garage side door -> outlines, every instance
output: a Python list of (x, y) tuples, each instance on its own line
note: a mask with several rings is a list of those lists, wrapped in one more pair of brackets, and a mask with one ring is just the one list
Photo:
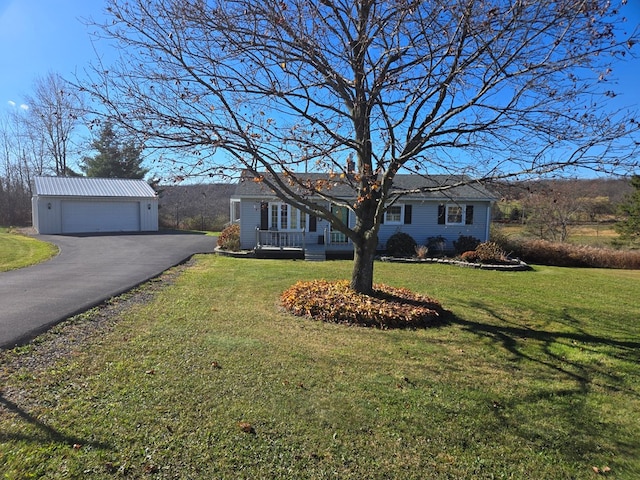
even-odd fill
[(140, 230), (139, 202), (78, 201), (62, 201), (62, 233), (71, 233), (110, 232), (127, 232)]

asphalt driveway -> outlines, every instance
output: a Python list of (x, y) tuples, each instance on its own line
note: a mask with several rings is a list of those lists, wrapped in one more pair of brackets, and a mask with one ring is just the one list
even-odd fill
[(166, 233), (62, 236), (58, 235), (40, 235), (36, 238), (56, 244), (60, 249), (59, 255), (44, 263), (21, 269), (0, 273), (0, 348), (10, 348), (24, 343), (61, 321), (91, 308), (150, 279), (190, 258), (193, 254), (213, 252), (216, 238), (199, 234), (170, 232)]

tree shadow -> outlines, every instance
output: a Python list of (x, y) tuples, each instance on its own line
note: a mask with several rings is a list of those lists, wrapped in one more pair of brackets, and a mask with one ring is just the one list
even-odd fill
[[(518, 387), (514, 387), (512, 395), (507, 394), (494, 403), (492, 410), (499, 421), (499, 430), (507, 431), (540, 448), (561, 453), (568, 461), (581, 463), (599, 456), (622, 458), (637, 457), (637, 439), (620, 433), (616, 420), (603, 417), (605, 411), (598, 406), (609, 393), (619, 393), (637, 400), (640, 396), (635, 375), (628, 372), (635, 372), (640, 361), (640, 341), (617, 339), (587, 332), (569, 310), (563, 310), (558, 318), (552, 319), (558, 322), (556, 329), (541, 322), (535, 322), (543, 327), (529, 327), (506, 318), (483, 302), (468, 302), (468, 309), (482, 310), (488, 317), (486, 322), (466, 319), (451, 314), (449, 322), (509, 353), (516, 367), (519, 362), (529, 362), (539, 366), (539, 378), (530, 385), (514, 380)], [(537, 376), (536, 370), (528, 368), (522, 374)], [(515, 368), (512, 375), (517, 376), (519, 370)], [(523, 417), (516, 412), (527, 412)], [(606, 359), (615, 359), (616, 364)]]
[(8, 399), (0, 391), (0, 407), (17, 416), (29, 424), (33, 425), (44, 436), (13, 433), (0, 432), (0, 442), (9, 441), (22, 441), (43, 443), (45, 441), (49, 441), (63, 444), (71, 446), (77, 445), (84, 447), (88, 446), (105, 450), (113, 450), (112, 446), (106, 443), (65, 434), (41, 421), (14, 402)]
[[(547, 330), (526, 327), (515, 323), (503, 317), (487, 305), (480, 302), (468, 302), (469, 308), (482, 311), (499, 322), (494, 324), (468, 320), (452, 314), (448, 317), (448, 322), (476, 335), (488, 339), (497, 344), (513, 355), (514, 359), (530, 361), (562, 374), (578, 382), (584, 392), (588, 391), (590, 383), (597, 381), (600, 386), (615, 391), (622, 390), (640, 398), (640, 392), (625, 386), (624, 377), (595, 363), (589, 364), (570, 359), (563, 355), (553, 351), (553, 347), (559, 345), (597, 354), (602, 353), (618, 361), (627, 363), (631, 366), (640, 364), (640, 341), (620, 340), (591, 334), (579, 328), (579, 321), (571, 316), (567, 310), (563, 311), (562, 318), (557, 320), (570, 325), (573, 331)], [(535, 350), (526, 345), (528, 341), (536, 341), (540, 347)], [(600, 352), (604, 348), (608, 349), (606, 353)], [(536, 350), (540, 354), (535, 355)]]

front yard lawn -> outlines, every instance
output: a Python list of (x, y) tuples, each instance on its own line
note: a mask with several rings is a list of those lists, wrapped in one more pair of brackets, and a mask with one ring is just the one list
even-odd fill
[[(331, 324), (288, 315), (278, 305), (279, 294), (299, 280), (348, 278), (353, 263), (253, 260), (202, 255), (171, 284), (143, 302), (117, 300), (54, 330), (32, 345), (0, 356), (0, 469), (6, 478), (214, 478), (218, 479), (327, 478), (353, 479), (498, 478), (640, 478), (640, 371), (640, 303), (638, 299), (639, 271), (537, 267), (531, 272), (500, 272), (454, 268), (447, 265), (376, 263), (376, 281), (436, 298), (454, 315), (446, 325), (420, 330), (382, 330)], [(100, 315), (111, 315), (114, 321), (81, 341), (78, 329)], [(47, 362), (36, 362), (39, 353), (64, 336), (67, 353)], [(145, 294), (146, 286), (129, 298)]]

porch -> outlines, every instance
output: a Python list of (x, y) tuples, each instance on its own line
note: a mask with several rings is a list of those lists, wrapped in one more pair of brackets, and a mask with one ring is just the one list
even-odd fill
[(264, 258), (303, 258), (309, 261), (321, 261), (327, 259), (327, 254), (351, 252), (353, 248), (352, 243), (343, 233), (333, 232), (326, 228), (321, 232), (291, 231), (265, 230), (256, 227), (256, 244), (255, 251), (257, 256)]

